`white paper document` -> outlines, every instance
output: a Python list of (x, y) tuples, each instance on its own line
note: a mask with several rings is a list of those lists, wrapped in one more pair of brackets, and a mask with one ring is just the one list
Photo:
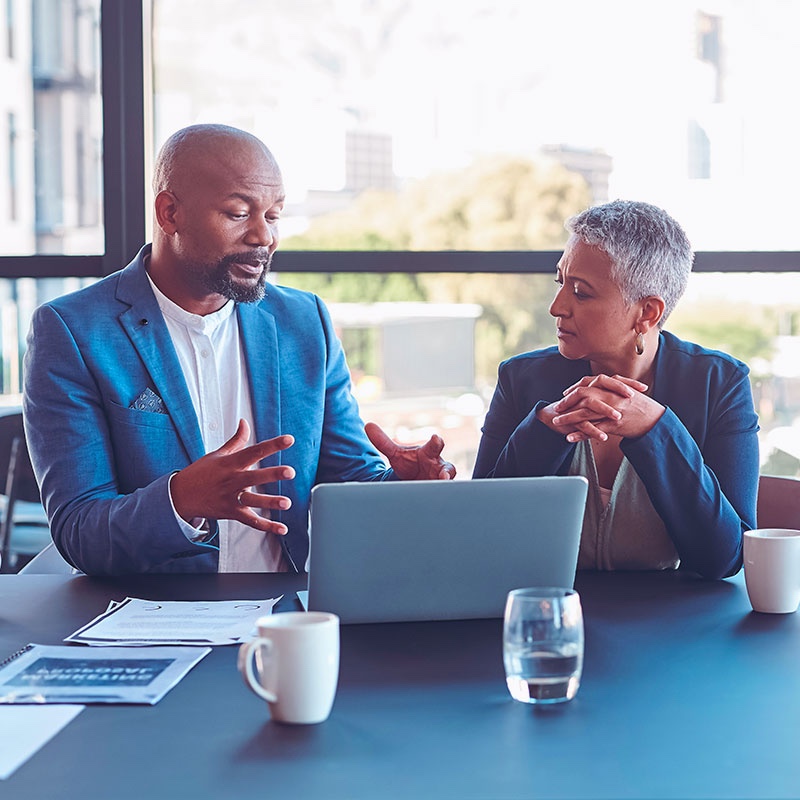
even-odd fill
[(0, 779), (6, 779), (85, 708), (81, 705), (64, 705), (30, 706), (0, 706)]
[(238, 644), (255, 637), (257, 618), (270, 614), (280, 597), (266, 600), (194, 601), (153, 601), (128, 597), (121, 602), (112, 602), (107, 611), (69, 636), (64, 641), (94, 645), (113, 646), (192, 645), (206, 646)]

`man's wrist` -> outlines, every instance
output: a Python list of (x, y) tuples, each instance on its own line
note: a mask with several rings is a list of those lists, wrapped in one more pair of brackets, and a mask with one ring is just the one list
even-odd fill
[(205, 544), (212, 541), (218, 534), (219, 528), (217, 520), (200, 517), (195, 517), (187, 521), (176, 510), (172, 494), (172, 480), (179, 471), (175, 471), (170, 476), (168, 484), (168, 492), (170, 504), (175, 517), (184, 534), (191, 541), (197, 544)]

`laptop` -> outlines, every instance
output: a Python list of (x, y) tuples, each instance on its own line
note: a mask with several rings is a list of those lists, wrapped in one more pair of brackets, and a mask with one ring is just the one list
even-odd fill
[(588, 484), (581, 476), (561, 476), (445, 481), (352, 482), (317, 485), (311, 493), (308, 609), (335, 612), (343, 623), (358, 623), (502, 617), (508, 590), (529, 586), (573, 586)]

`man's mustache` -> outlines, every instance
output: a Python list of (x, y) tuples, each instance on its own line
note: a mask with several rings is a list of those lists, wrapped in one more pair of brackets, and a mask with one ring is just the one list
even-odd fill
[(227, 267), (237, 263), (253, 265), (253, 266), (260, 265), (264, 267), (265, 271), (269, 270), (272, 258), (272, 254), (268, 249), (262, 248), (240, 253), (236, 253), (225, 256), (219, 262), (220, 266)]

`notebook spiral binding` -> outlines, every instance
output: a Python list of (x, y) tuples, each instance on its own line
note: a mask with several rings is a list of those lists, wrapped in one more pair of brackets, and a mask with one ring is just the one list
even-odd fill
[(33, 649), (34, 645), (32, 644), (28, 644), (21, 648), (4, 659), (0, 661), (0, 669), (8, 664), (12, 662), (21, 656), (25, 653)]

